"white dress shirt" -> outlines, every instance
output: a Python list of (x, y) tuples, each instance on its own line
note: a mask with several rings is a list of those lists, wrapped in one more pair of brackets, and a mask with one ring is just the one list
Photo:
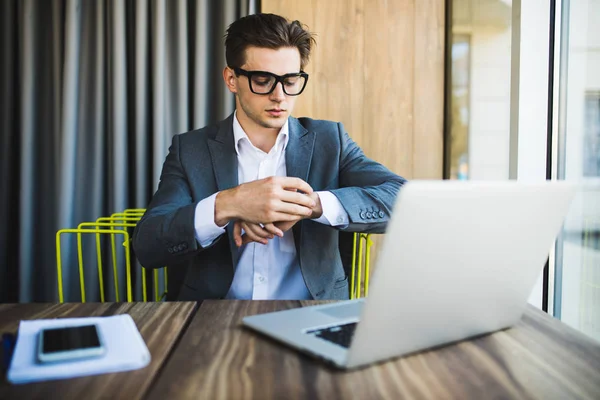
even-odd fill
[[(277, 236), (269, 240), (267, 245), (251, 242), (239, 248), (240, 255), (231, 287), (226, 297), (232, 299), (312, 299), (305, 283), (299, 265), (295, 247), (293, 233), (290, 228), (281, 238)], [(239, 123), (236, 112), (234, 113), (233, 130), (238, 162), (238, 180), (240, 184), (273, 176), (286, 176), (285, 152), (288, 140), (288, 122), (281, 128), (273, 148), (267, 153), (255, 147), (251, 142)], [(214, 221), (215, 201), (216, 193), (199, 202), (195, 211), (195, 228), (196, 238), (203, 247), (207, 247), (219, 236), (225, 233), (225, 226), (219, 228)], [(320, 199), (323, 211), (322, 216), (313, 221), (332, 226), (348, 226), (348, 215), (335, 195), (327, 191), (317, 192)]]

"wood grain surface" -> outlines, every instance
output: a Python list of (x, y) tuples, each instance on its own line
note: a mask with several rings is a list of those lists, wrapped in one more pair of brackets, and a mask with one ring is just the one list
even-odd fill
[[(297, 101), (294, 116), (341, 121), (352, 139), (360, 146), (367, 156), (384, 165), (394, 172), (408, 179), (443, 179), (443, 163), (444, 69), (445, 17), (446, 1), (439, 0), (261, 0), (261, 11), (278, 14), (303, 23), (315, 34), (317, 43), (306, 70), (310, 75), (307, 87)], [(383, 242), (381, 236), (373, 236), (372, 259), (373, 268)]]
[(310, 76), (306, 90), (298, 99), (294, 115), (342, 122), (350, 135), (369, 157), (385, 165), (396, 173), (410, 179), (441, 179), (443, 175), (443, 149), (445, 0), (261, 0), (261, 11), (278, 14), (303, 23), (316, 35), (317, 44), (311, 54), (311, 59), (306, 69)]
[(137, 399), (142, 398), (163, 364), (197, 307), (196, 302), (183, 302), (179, 303), (93, 303), (37, 304), (8, 304), (0, 305), (0, 333), (11, 332), (16, 333), (20, 320), (56, 318), (67, 318), (93, 316), (107, 316), (128, 313), (134, 320), (151, 354), (152, 360), (149, 366), (135, 371), (100, 375), (20, 385), (12, 385), (6, 381), (4, 373), (0, 379), (0, 399), (117, 399)]
[(411, 398), (468, 399), (501, 399), (514, 398), (537, 399), (600, 399), (600, 344), (532, 307), (528, 308), (521, 321), (513, 328), (459, 343), (349, 372), (337, 370), (272, 340), (241, 327), (240, 323), (243, 316), (292, 308), (315, 303), (292, 301), (204, 301), (155, 384), (148, 393), (150, 399), (391, 399)]

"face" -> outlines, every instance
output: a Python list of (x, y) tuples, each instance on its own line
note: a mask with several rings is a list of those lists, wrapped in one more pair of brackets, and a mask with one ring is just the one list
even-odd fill
[[(224, 79), (230, 91), (236, 95), (237, 118), (246, 131), (252, 130), (271, 129), (279, 131), (293, 111), (297, 96), (289, 96), (284, 93), (281, 83), (277, 84), (273, 92), (267, 95), (254, 94), (250, 89), (247, 77), (242, 75), (238, 77), (230, 68), (226, 67), (223, 73)], [(300, 54), (297, 48), (286, 47), (275, 50), (266, 48), (248, 47), (246, 51), (246, 63), (240, 67), (247, 71), (265, 71), (280, 75), (291, 73), (296, 73), (300, 71)]]

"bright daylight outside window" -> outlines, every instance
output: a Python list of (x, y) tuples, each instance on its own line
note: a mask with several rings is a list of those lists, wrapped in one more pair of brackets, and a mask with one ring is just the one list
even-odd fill
[(451, 28), (451, 74), (449, 108), (450, 148), (448, 152), (448, 179), (484, 179), (489, 180), (508, 179), (509, 168), (510, 114), (512, 2), (505, 0), (453, 0), (451, 6), (452, 19)]
[(600, 340), (600, 0), (562, 0), (561, 63), (560, 95), (563, 100), (560, 104), (559, 115), (561, 119), (559, 135), (557, 169), (559, 179), (578, 182), (581, 186), (565, 225), (562, 236), (557, 243), (554, 312), (564, 322), (595, 338)]

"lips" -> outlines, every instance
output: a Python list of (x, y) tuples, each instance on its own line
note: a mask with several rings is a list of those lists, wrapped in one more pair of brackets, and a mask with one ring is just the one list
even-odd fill
[(273, 116), (279, 116), (283, 114), (286, 110), (280, 109), (268, 109), (267, 112), (268, 113)]

